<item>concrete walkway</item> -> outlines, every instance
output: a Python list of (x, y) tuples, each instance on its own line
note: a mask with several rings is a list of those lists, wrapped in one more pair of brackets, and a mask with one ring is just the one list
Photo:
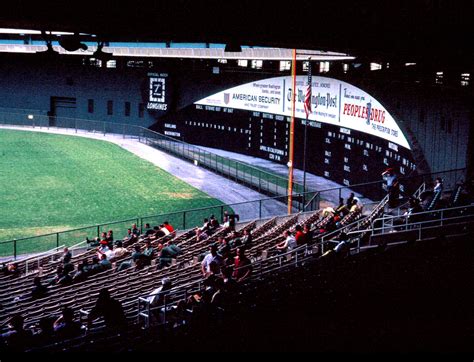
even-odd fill
[[(289, 170), (287, 166), (282, 164), (259, 158), (213, 148), (203, 147), (198, 147), (209, 152), (214, 153), (227, 158), (236, 160), (262, 168), (286, 178), (288, 176)], [(342, 187), (344, 186), (328, 179), (306, 172), (306, 186), (308, 189), (317, 191), (328, 190)], [(327, 191), (321, 194), (322, 199), (330, 203), (338, 204), (339, 198), (339, 190)], [(293, 176), (296, 183), (303, 184), (304, 174), (302, 170), (294, 169)], [(349, 188), (345, 188), (341, 190), (341, 198), (342, 196), (345, 200), (353, 190)], [(362, 195), (355, 193), (356, 195), (364, 205), (374, 202), (372, 200), (362, 197)]]

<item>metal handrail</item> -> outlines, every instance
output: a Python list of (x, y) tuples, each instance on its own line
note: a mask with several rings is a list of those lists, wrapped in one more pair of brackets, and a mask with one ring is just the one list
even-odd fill
[[(467, 210), (472, 209), (474, 212), (474, 205), (472, 204), (470, 205), (460, 206), (448, 208), (426, 211), (410, 214), (412, 215), (390, 216), (384, 216), (384, 217), (375, 219), (371, 224), (372, 228), (372, 235), (376, 235), (375, 231), (382, 230), (381, 234), (385, 234), (384, 230), (389, 230), (386, 226), (386, 221), (392, 221), (396, 219), (405, 218), (407, 222), (402, 225), (396, 225), (400, 227), (403, 226), (415, 226), (440, 221), (442, 226), (443, 220), (450, 220), (462, 218), (466, 218), (466, 215), (451, 217), (444, 217), (444, 214), (449, 211), (461, 210), (462, 209)], [(424, 215), (432, 215), (434, 216), (439, 215), (439, 217), (431, 218), (430, 220), (420, 221), (408, 223), (408, 217), (416, 217)], [(373, 227), (378, 222), (382, 222), (382, 227)], [(473, 216), (473, 214), (467, 216)], [(391, 230), (392, 225), (390, 225)]]

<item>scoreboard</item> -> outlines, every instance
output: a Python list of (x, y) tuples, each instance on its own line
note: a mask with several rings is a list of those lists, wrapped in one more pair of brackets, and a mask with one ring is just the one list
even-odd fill
[[(321, 77), (313, 77), (312, 113), (306, 121), (303, 107), (304, 79), (298, 76), (300, 87), (297, 91), (296, 112), (294, 135), (294, 166), (301, 170), (303, 165), (305, 123), (307, 135), (306, 166), (307, 171), (347, 186), (380, 179), (380, 172), (391, 166), (402, 176), (412, 175), (416, 169), (409, 144), (395, 120), (378, 101), (363, 91), (347, 83), (333, 79)], [(165, 123), (161, 132), (190, 143), (232, 151), (267, 159), (284, 164), (289, 161), (289, 140), (292, 91), (290, 77), (279, 77), (254, 82), (232, 88), (207, 97), (188, 106), (173, 123)]]

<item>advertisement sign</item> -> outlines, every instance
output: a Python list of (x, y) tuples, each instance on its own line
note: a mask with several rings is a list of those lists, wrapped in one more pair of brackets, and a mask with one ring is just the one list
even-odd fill
[[(409, 143), (394, 119), (379, 101), (361, 89), (343, 81), (325, 77), (312, 76), (311, 111), (308, 116), (308, 121), (316, 121), (355, 130), (376, 136), (411, 150)], [(296, 90), (292, 89), (292, 80), (290, 76), (265, 79), (248, 83), (219, 92), (195, 102), (204, 109), (215, 110), (214, 107), (222, 107), (262, 112), (291, 117), (292, 109), (291, 98), (296, 91), (295, 116), (301, 119), (306, 119), (304, 104), (307, 76), (297, 76), (296, 83)], [(308, 122), (309, 126), (316, 122)]]

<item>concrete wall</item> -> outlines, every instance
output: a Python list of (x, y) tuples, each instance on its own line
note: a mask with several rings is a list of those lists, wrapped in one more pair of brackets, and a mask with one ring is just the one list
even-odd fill
[[(13, 108), (49, 111), (51, 106), (51, 97), (71, 97), (76, 99), (76, 108), (61, 109), (62, 116), (138, 125), (147, 127), (156, 120), (145, 111), (143, 117), (139, 117), (139, 104), (144, 102), (142, 95), (143, 82), (146, 82), (146, 73), (142, 70), (128, 69), (124, 71), (116, 69), (85, 67), (78, 65), (55, 63), (33, 64), (29, 62), (7, 62), (3, 58), (0, 67), (0, 108), (12, 109)], [(107, 103), (110, 99), (113, 103), (113, 115), (107, 115)], [(88, 99), (93, 99), (94, 107), (93, 113), (88, 112)], [(125, 116), (125, 102), (130, 102), (130, 116)]]

